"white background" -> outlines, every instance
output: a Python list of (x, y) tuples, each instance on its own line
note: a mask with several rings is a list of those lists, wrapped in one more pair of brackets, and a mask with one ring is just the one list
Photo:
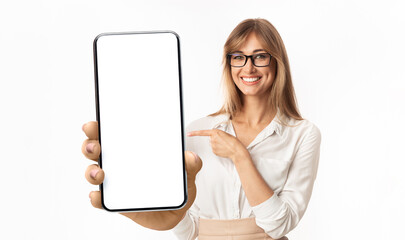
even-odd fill
[(84, 172), (91, 161), (85, 159), (80, 149), (85, 136), (81, 129), (82, 124), (95, 119), (92, 46), (93, 39), (98, 33), (113, 31), (174, 30), (181, 36), (181, 42), (185, 112), (186, 123), (215, 111), (220, 107), (222, 99), (219, 88), (222, 48), (227, 36), (238, 23), (246, 18), (263, 17), (273, 23), (281, 34), (288, 52), (299, 106), (303, 116), (316, 124), (322, 132), (321, 157), (318, 176), (310, 204), (299, 226), (287, 236), (291, 239), (399, 239), (403, 237), (403, 217), (405, 213), (404, 135), (405, 131), (405, 75), (403, 70), (405, 51), (405, 4), (400, 1), (199, 1), (55, 1), (45, 0), (39, 1), (18, 0), (0, 2), (0, 162), (0, 239), (175, 239), (171, 231), (161, 232), (146, 229), (119, 215), (91, 208), (87, 193), (98, 188), (86, 182)]

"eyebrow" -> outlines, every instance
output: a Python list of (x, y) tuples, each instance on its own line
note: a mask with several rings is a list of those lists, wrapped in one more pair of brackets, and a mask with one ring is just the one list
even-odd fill
[[(253, 53), (262, 51), (266, 51), (263, 49), (257, 49), (253, 51)], [(241, 51), (234, 51), (236, 52), (232, 52), (235, 53), (244, 53)]]

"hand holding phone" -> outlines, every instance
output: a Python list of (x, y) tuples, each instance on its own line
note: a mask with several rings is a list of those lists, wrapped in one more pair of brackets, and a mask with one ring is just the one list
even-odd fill
[(100, 187), (103, 210), (121, 212), (176, 210), (184, 207), (187, 201), (187, 193), (184, 150), (185, 141), (182, 96), (180, 50), (180, 42), (179, 37), (174, 31), (151, 31), (147, 32), (130, 32), (104, 33), (97, 36), (93, 42), (95, 79), (96, 114), (100, 147), (99, 166), (108, 173)]
[[(131, 219), (144, 227), (156, 230), (169, 230), (176, 226), (182, 219), (195, 200), (196, 194), (195, 176), (202, 167), (202, 160), (192, 152), (186, 151), (185, 154), (185, 158), (187, 177), (188, 199), (186, 206), (178, 210), (143, 212), (131, 212), (119, 213)], [(98, 123), (94, 121), (84, 124), (82, 129), (88, 138), (83, 142), (82, 151), (86, 158), (97, 161), (100, 155), (100, 147), (98, 139)], [(104, 171), (96, 164), (92, 164), (87, 169), (85, 173), (86, 180), (94, 185), (101, 185), (104, 179)], [(89, 196), (91, 200), (92, 205), (97, 208), (102, 208), (101, 199), (101, 191), (92, 191)]]

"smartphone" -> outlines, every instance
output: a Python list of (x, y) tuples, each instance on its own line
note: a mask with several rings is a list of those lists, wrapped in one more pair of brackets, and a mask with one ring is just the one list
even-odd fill
[(184, 148), (184, 134), (181, 71), (180, 56), (180, 42), (178, 34), (172, 31), (144, 31), (136, 32), (102, 33), (95, 38), (93, 43), (95, 79), (96, 115), (99, 126), (99, 138), (101, 149), (99, 164), (105, 173), (104, 183), (100, 185), (102, 205), (105, 210), (119, 212), (134, 211), (152, 211), (173, 210), (183, 208), (187, 201), (187, 193)]

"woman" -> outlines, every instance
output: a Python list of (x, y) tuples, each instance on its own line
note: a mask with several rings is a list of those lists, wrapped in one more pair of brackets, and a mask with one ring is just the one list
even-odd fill
[[(315, 125), (301, 117), (296, 104), (287, 55), (283, 42), (277, 31), (266, 19), (247, 19), (239, 24), (232, 32), (225, 43), (223, 59), (224, 66), (223, 81), (225, 92), (225, 101), (223, 107), (217, 112), (193, 122), (187, 127), (186, 156), (190, 200), (185, 208), (180, 210), (154, 213), (126, 213), (125, 215), (142, 225), (154, 229), (173, 229), (174, 234), (180, 239), (194, 239), (198, 236), (199, 240), (226, 239), (231, 235), (235, 239), (281, 239), (298, 224), (308, 205), (317, 171), (319, 157), (321, 136), (319, 130)], [(104, 173), (95, 165), (91, 165), (86, 173), (87, 180), (95, 184), (101, 184)], [(84, 155), (94, 154), (92, 159), (97, 159), (99, 152), (95, 135), (92, 140), (86, 140), (83, 146)], [(83, 126), (88, 137), (97, 127), (95, 122)], [(99, 207), (99, 192), (91, 192), (92, 204)], [(95, 148), (90, 152), (89, 142)]]

